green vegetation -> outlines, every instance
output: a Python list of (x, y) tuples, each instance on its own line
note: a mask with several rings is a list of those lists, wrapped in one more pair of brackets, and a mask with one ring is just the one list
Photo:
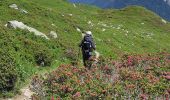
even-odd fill
[[(11, 96), (18, 91), (18, 88), (22, 87), (25, 82), (33, 75), (36, 73), (44, 72), (45, 70), (56, 69), (54, 68), (60, 64), (67, 63), (76, 63), (79, 51), (78, 45), (80, 41), (81, 37), (81, 33), (76, 30), (77, 27), (83, 31), (88, 30), (92, 31), (95, 41), (97, 45), (97, 49), (103, 57), (117, 59), (120, 55), (125, 54), (141, 54), (145, 53), (166, 52), (170, 51), (170, 26), (169, 22), (164, 23), (160, 17), (149, 11), (144, 8), (135, 6), (129, 7), (119, 10), (110, 9), (106, 10), (99, 9), (99, 8), (76, 4), (76, 8), (65, 0), (22, 0), (1, 0), (0, 3), (0, 46), (1, 44), (0, 55), (0, 72), (3, 72), (7, 74), (0, 73), (0, 79), (3, 80), (0, 84), (0, 97)], [(50, 40), (46, 40), (45, 38), (37, 36), (27, 31), (18, 29), (11, 29), (4, 26), (7, 22), (13, 20), (17, 20), (22, 22), (44, 33), (49, 36), (50, 31), (56, 31), (59, 38), (55, 39), (51, 38)], [(18, 10), (9, 8), (9, 4), (10, 5), (14, 3), (17, 4), (19, 8), (24, 9), (29, 12), (27, 14), (22, 13)], [(12, 81), (12, 85), (7, 83), (12, 80), (10, 76), (13, 76)], [(3, 70), (9, 67), (6, 71)], [(41, 66), (47, 66), (45, 67), (39, 67)], [(1, 78), (1, 74), (4, 79)], [(11, 91), (11, 93), (5, 93)], [(5, 58), (4, 56), (9, 56)]]
[(10, 54), (7, 52), (3, 52), (1, 49), (0, 54), (1, 54), (0, 61), (1, 62), (0, 65), (1, 66), (0, 69), (0, 77), (2, 77), (0, 84), (0, 91), (8, 91), (13, 90), (17, 79), (17, 75), (16, 71), (14, 58), (12, 58)]
[[(46, 93), (46, 96), (38, 95), (34, 95), (34, 98), (44, 98), (48, 100), (52, 97), (56, 99), (73, 100), (77, 99), (84, 100), (102, 100), (104, 99), (109, 100), (113, 99), (124, 100), (130, 99), (131, 100), (135, 99), (138, 100), (143, 100), (147, 99), (149, 100), (153, 100), (157, 98), (164, 98), (168, 99), (169, 97), (170, 89), (169, 91), (170, 86), (170, 82), (167, 76), (168, 76), (170, 69), (170, 64), (166, 58), (167, 54), (157, 54), (151, 55), (125, 55), (119, 60), (110, 60), (106, 59), (100, 60), (98, 64), (94, 64), (91, 70), (89, 70), (83, 67), (77, 67), (70, 65), (63, 65), (59, 66), (56, 70), (50, 73), (45, 79), (40, 77), (39, 76), (38, 80), (43, 81), (43, 88), (42, 92)], [(38, 100), (40, 99), (35, 99)]]

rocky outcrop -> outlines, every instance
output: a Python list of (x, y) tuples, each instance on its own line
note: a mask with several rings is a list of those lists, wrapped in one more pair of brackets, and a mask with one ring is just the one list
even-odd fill
[(12, 4), (8, 6), (10, 7), (9, 8), (13, 9), (18, 10), (22, 13), (28, 14), (27, 13), (29, 12), (23, 9), (21, 9), (16, 5), (18, 4)]
[(33, 32), (35, 35), (43, 37), (47, 39), (49, 39), (45, 34), (41, 32), (34, 28), (28, 26), (21, 22), (14, 20), (13, 21), (9, 21), (5, 26), (9, 28), (18, 29), (16, 28), (23, 30), (28, 30), (29, 32)]

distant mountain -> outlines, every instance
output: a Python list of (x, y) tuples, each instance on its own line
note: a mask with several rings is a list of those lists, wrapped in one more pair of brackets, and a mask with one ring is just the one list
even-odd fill
[(151, 10), (156, 13), (163, 18), (169, 21), (170, 21), (170, 0), (70, 0), (70, 2), (77, 3), (84, 3), (88, 4), (95, 5), (102, 8), (115, 8), (117, 9), (125, 7), (131, 5), (137, 5), (142, 6), (150, 10)]

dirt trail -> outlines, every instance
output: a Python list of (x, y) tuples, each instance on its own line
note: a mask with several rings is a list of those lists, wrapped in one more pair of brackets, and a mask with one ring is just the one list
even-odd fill
[(0, 99), (1, 100), (31, 100), (31, 95), (34, 93), (30, 90), (29, 85), (26, 86), (20, 90), (21, 92), (21, 94), (19, 95), (14, 96), (16, 97), (4, 99)]

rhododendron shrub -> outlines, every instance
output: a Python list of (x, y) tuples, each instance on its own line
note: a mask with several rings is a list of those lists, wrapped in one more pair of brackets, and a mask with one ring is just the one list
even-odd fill
[(169, 81), (170, 71), (170, 64), (167, 58), (167, 54), (163, 53), (162, 54), (148, 55), (124, 55), (121, 59), (117, 60), (107, 59), (100, 58), (98, 63), (93, 65), (90, 70), (83, 67), (77, 67), (70, 65), (62, 65), (57, 68), (57, 70), (47, 75), (47, 76), (44, 80), (44, 87), (46, 87), (46, 97), (53, 97), (59, 99), (85, 99), (89, 100), (104, 99), (109, 99), (109, 100), (114, 98), (126, 100), (124, 99), (141, 99), (143, 100), (161, 98), (169, 98), (170, 80)]
[(109, 83), (109, 79), (111, 76), (111, 72), (107, 72), (108, 70), (108, 68), (105, 69), (99, 68), (96, 67), (91, 70), (89, 70), (85, 68), (77, 68), (73, 66), (69, 65), (62, 65), (55, 71), (48, 75), (48, 77), (45, 81), (45, 84), (48, 88), (48, 93), (53, 94), (57, 97), (63, 98), (78, 99), (95, 99), (104, 98), (108, 96), (109, 94), (113, 92), (112, 82), (110, 81)]

